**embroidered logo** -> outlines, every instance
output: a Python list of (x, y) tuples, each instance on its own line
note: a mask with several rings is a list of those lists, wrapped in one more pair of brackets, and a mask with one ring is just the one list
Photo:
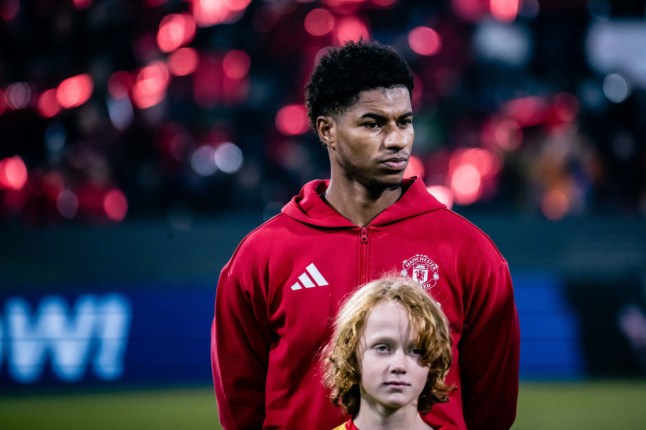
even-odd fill
[(327, 280), (325, 279), (315, 265), (312, 263), (306, 267), (306, 271), (301, 274), (298, 278), (299, 280), (291, 286), (291, 290), (299, 290), (303, 288), (303, 287), (308, 288), (327, 286), (328, 284)]
[(427, 290), (435, 286), (439, 280), (438, 265), (426, 255), (416, 254), (416, 255), (403, 261), (401, 275), (412, 279), (417, 282), (426, 290)]

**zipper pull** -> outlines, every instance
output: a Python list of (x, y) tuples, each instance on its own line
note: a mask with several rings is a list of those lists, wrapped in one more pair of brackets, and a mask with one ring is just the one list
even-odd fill
[(368, 234), (367, 227), (362, 227), (361, 230), (361, 235), (360, 239), (361, 243), (367, 243), (368, 241)]

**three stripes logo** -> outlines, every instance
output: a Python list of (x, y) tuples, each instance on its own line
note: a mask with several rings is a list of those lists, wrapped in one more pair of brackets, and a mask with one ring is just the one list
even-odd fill
[(317, 287), (328, 286), (328, 282), (322, 275), (313, 263), (311, 263), (306, 267), (306, 271), (299, 276), (298, 279), (300, 281), (295, 282), (290, 288), (295, 291), (303, 288), (310, 288)]

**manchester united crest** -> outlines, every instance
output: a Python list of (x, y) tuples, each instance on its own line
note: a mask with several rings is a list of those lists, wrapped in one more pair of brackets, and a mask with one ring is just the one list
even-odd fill
[(426, 255), (416, 254), (416, 255), (403, 261), (401, 275), (408, 277), (419, 283), (425, 290), (429, 289), (435, 286), (439, 280), (438, 265)]

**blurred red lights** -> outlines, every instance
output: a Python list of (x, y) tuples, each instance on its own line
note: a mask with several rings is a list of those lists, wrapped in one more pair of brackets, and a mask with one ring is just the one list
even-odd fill
[(520, 3), (521, 0), (489, 0), (490, 6), (491, 15), (498, 20), (507, 22), (514, 21), (518, 15)]
[(134, 79), (132, 75), (128, 72), (124, 71), (117, 71), (110, 76), (108, 80), (108, 91), (113, 98), (119, 100), (128, 97), (130, 91), (134, 83)]
[(467, 205), (473, 203), (479, 199), (482, 193), (482, 176), (476, 167), (470, 164), (461, 164), (453, 170), (450, 180), (450, 187), (456, 202), (463, 205)]
[(441, 203), (445, 204), (450, 210), (453, 206), (453, 196), (449, 188), (440, 185), (427, 186), (427, 191)]
[(45, 118), (50, 118), (56, 115), (61, 111), (61, 107), (57, 100), (56, 93), (56, 89), (51, 89), (46, 91), (45, 91), (39, 96), (37, 106), (39, 113)]
[(304, 24), (305, 29), (311, 36), (322, 36), (331, 32), (334, 27), (335, 21), (333, 15), (327, 10), (320, 7), (309, 12), (306, 16)]
[(427, 56), (431, 56), (437, 54), (441, 49), (442, 44), (439, 34), (432, 28), (423, 26), (419, 26), (410, 31), (408, 38), (409, 45), (413, 51), (420, 55)]
[(25, 164), (20, 156), (14, 156), (0, 160), (0, 187), (10, 190), (21, 190), (25, 185), (28, 178), (28, 172)]
[(389, 7), (394, 5), (397, 1), (398, 0), (372, 0), (372, 3), (378, 6), (385, 7)]
[(306, 110), (304, 106), (300, 104), (294, 104), (283, 107), (279, 110), (276, 116), (275, 123), (279, 132), (285, 135), (299, 135), (308, 131), (309, 127), (309, 122)]
[(15, 18), (20, 10), (20, 0), (7, 0), (9, 1), (0, 2), (0, 16), (3, 20), (8, 22)]
[(210, 26), (230, 21), (236, 17), (248, 7), (252, 0), (192, 0), (192, 12), (198, 26), (203, 27)]
[(353, 16), (349, 16), (340, 20), (334, 31), (336, 42), (341, 45), (349, 41), (357, 41), (361, 39), (366, 40), (370, 40), (370, 34), (367, 25), (359, 18)]
[(171, 73), (176, 76), (185, 76), (194, 72), (198, 66), (199, 60), (199, 56), (196, 50), (192, 48), (181, 48), (169, 55), (168, 66)]
[(198, 26), (204, 27), (222, 23), (229, 17), (230, 12), (224, 1), (214, 0), (194, 0), (192, 3), (192, 12)]
[(84, 9), (90, 6), (93, 2), (93, 0), (73, 0), (73, 2), (74, 6), (78, 9)]
[(469, 148), (455, 151), (451, 156), (449, 163), (449, 186), (456, 203), (463, 205), (467, 205), (475, 202), (481, 198), (493, 185), (493, 179), (501, 169), (501, 162), (494, 153), (488, 150), (480, 148)]
[(161, 21), (159, 26), (159, 30), (157, 34), (157, 44), (163, 52), (172, 52), (185, 45), (191, 42), (195, 36), (196, 30), (196, 24), (194, 18), (187, 14), (171, 14), (164, 17)]
[(484, 126), (482, 132), (482, 140), (484, 145), (490, 148), (499, 148), (506, 151), (512, 151), (517, 149), (521, 146), (523, 139), (523, 132), (517, 121), (513, 119), (505, 117), (492, 117)]
[(404, 173), (404, 177), (410, 177), (414, 176), (422, 178), (425, 172), (425, 168), (423, 163), (419, 157), (414, 156), (410, 156), (407, 167)]
[(229, 10), (233, 11), (238, 12), (245, 10), (249, 5), (251, 2), (251, 0), (224, 0), (224, 2), (227, 6)]
[(170, 74), (166, 64), (160, 61), (156, 61), (141, 69), (137, 75), (135, 83), (132, 90), (132, 95), (133, 101), (139, 108), (144, 109), (149, 108), (158, 104), (164, 99), (166, 91), (170, 78)]
[(546, 100), (537, 96), (529, 96), (509, 100), (502, 106), (502, 111), (510, 117), (515, 118), (521, 127), (528, 127), (538, 125), (544, 122), (548, 108)]
[(88, 101), (92, 94), (94, 86), (93, 82), (89, 74), (82, 74), (64, 80), (58, 87), (56, 91), (56, 98), (61, 107), (68, 109), (80, 106), (81, 105)]
[(122, 221), (126, 217), (128, 209), (128, 202), (123, 192), (117, 189), (112, 189), (107, 192), (103, 200), (103, 207), (108, 218), (113, 221)]
[(455, 14), (467, 20), (472, 21), (476, 21), (483, 17), (486, 12), (487, 5), (486, 1), (482, 0), (451, 0), (452, 8)]
[(577, 97), (568, 93), (560, 93), (555, 96), (554, 103), (554, 122), (570, 123), (575, 121), (579, 111), (580, 103)]
[(250, 57), (246, 52), (239, 50), (234, 50), (229, 52), (224, 56), (222, 64), (224, 74), (231, 79), (240, 79), (246, 76), (250, 68)]

